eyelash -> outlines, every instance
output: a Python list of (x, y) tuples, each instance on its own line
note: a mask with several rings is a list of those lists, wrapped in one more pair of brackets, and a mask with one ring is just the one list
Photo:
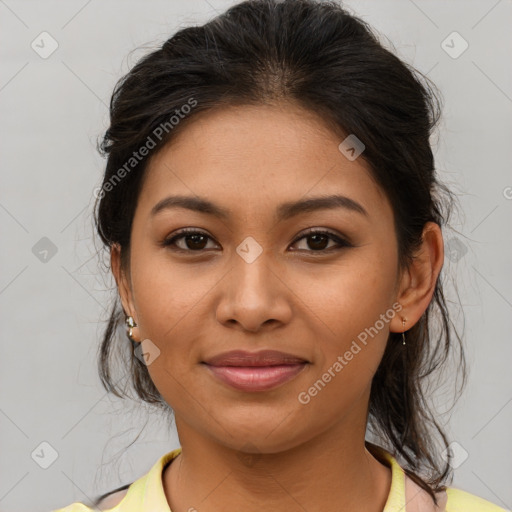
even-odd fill
[[(333, 250), (341, 250), (339, 249), (354, 247), (351, 243), (334, 233), (326, 230), (317, 230), (313, 228), (310, 228), (298, 236), (292, 243), (292, 245), (305, 238), (315, 235), (326, 235), (332, 240), (339, 244), (339, 247), (332, 247), (328, 249), (312, 250), (306, 250), (306, 252), (313, 253), (328, 253)], [(206, 232), (199, 231), (194, 228), (184, 228), (170, 238), (164, 240), (160, 245), (175, 251), (185, 253), (203, 253), (206, 249), (194, 250), (178, 248), (174, 245), (176, 241), (191, 235), (203, 235), (212, 240), (213, 240)]]

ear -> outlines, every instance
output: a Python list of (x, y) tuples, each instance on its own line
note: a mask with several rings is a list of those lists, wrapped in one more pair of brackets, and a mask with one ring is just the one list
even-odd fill
[(427, 222), (423, 230), (421, 247), (414, 253), (412, 262), (402, 273), (400, 280), (397, 300), (402, 306), (401, 312), (390, 321), (390, 331), (395, 332), (402, 332), (409, 329), (418, 322), (430, 303), (436, 287), (437, 280), (443, 265), (444, 257), (444, 245), (440, 226), (433, 222)]
[[(130, 279), (123, 270), (121, 264), (121, 246), (117, 243), (111, 244), (111, 267), (117, 286), (125, 314), (133, 317), (135, 324), (138, 325), (136, 310), (134, 304)], [(133, 327), (133, 337), (134, 341), (139, 341), (139, 331), (138, 327)]]

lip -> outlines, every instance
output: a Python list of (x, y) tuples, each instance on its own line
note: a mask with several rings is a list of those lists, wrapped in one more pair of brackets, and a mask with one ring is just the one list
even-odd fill
[(261, 367), (283, 365), (295, 365), (310, 362), (302, 358), (295, 355), (274, 350), (261, 350), (257, 352), (252, 352), (241, 350), (233, 350), (235, 351), (224, 352), (204, 361), (205, 364), (216, 367), (223, 366), (230, 366), (245, 367), (249, 366), (256, 367)]
[(279, 386), (292, 379), (309, 364), (305, 362), (294, 364), (258, 366), (213, 366), (205, 364), (209, 371), (218, 379), (234, 388), (242, 391), (251, 392), (265, 391)]
[(310, 362), (292, 354), (271, 350), (264, 350), (257, 352), (251, 352), (240, 350), (236, 350), (217, 355), (203, 362), (212, 375), (221, 381), (238, 390), (249, 392), (265, 391), (279, 386), (292, 379), (302, 371)]

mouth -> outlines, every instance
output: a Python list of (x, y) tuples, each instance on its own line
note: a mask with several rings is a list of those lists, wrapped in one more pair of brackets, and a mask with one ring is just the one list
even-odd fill
[(305, 363), (310, 363), (306, 359), (292, 354), (273, 350), (261, 350), (257, 352), (252, 352), (241, 350), (235, 350), (219, 354), (202, 362), (215, 367), (225, 367), (229, 366), (238, 367), (261, 367), (291, 365), (295, 365)]
[(266, 391), (277, 387), (289, 381), (303, 371), (310, 362), (300, 357), (287, 353), (271, 350), (263, 350), (256, 353), (238, 350), (220, 354), (202, 362), (213, 377), (217, 380), (237, 390), (248, 392)]
[(264, 391), (272, 389), (281, 385), (290, 380), (303, 371), (308, 364), (306, 362), (298, 364), (267, 366), (246, 366), (242, 367), (230, 366), (217, 366), (205, 365), (214, 377), (234, 388), (242, 391), (251, 392)]

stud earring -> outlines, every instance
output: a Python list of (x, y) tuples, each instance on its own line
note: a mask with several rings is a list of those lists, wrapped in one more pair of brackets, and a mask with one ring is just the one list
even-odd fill
[(136, 327), (137, 327), (137, 325), (134, 321), (133, 317), (131, 316), (127, 316), (125, 322), (128, 328), (129, 328), (128, 332), (128, 336), (133, 340), (133, 328)]
[(402, 318), (403, 329), (402, 334), (402, 341), (403, 345), (406, 345), (405, 336), (405, 329), (406, 319), (404, 318)]

